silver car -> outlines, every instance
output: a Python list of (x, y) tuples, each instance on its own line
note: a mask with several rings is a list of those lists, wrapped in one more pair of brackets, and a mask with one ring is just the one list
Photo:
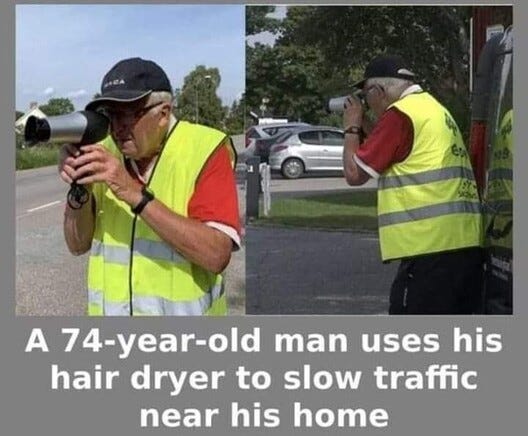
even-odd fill
[(309, 124), (300, 122), (289, 122), (287, 123), (271, 123), (255, 125), (248, 128), (245, 134), (245, 144), (246, 148), (254, 148), (256, 140), (265, 138), (269, 138), (290, 129), (301, 128), (299, 127), (309, 126)]
[(332, 127), (316, 126), (303, 128), (292, 131), (285, 135), (271, 147), (269, 157), (269, 163), (272, 170), (276, 171), (280, 171), (285, 178), (293, 179), (301, 176), (304, 172), (319, 171), (343, 171), (343, 165), (342, 159), (344, 142), (344, 134), (343, 130)]

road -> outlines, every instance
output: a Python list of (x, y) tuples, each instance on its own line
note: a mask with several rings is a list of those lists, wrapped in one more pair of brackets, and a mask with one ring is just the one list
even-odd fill
[(388, 307), (388, 296), (391, 282), (395, 274), (396, 264), (383, 265), (380, 260), (377, 235), (372, 233), (336, 232), (299, 229), (272, 228), (251, 226), (247, 228), (246, 239), (247, 256), (246, 299), (246, 314), (386, 314)]
[[(389, 289), (396, 271), (396, 264), (383, 265), (381, 261), (377, 233), (362, 233), (346, 231), (323, 231), (311, 229), (273, 228), (249, 225), (246, 232), (246, 269), (246, 314), (387, 314)], [(307, 177), (295, 180), (284, 180), (279, 176), (270, 180), (272, 204), (274, 198), (312, 195), (327, 192), (345, 192), (354, 189), (375, 189), (376, 183), (373, 179), (362, 187), (350, 188), (341, 176), (327, 177), (323, 175), (315, 177)]]
[(62, 237), (62, 219), (64, 207), (64, 201), (68, 187), (59, 180), (55, 166), (39, 169), (16, 172), (16, 257), (17, 261), (16, 292), (16, 314), (21, 315), (81, 315), (85, 313), (85, 293), (84, 289), (86, 256), (74, 257), (69, 254)]

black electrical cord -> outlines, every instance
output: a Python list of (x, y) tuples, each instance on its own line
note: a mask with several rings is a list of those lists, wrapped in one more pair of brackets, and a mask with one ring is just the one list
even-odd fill
[(67, 195), (67, 201), (70, 208), (75, 209), (79, 209), (87, 202), (89, 198), (89, 194), (87, 189), (82, 185), (78, 185), (75, 181), (70, 185), (70, 189)]

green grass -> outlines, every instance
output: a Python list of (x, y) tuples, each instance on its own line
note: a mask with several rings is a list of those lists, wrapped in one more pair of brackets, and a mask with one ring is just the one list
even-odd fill
[(59, 147), (55, 145), (45, 145), (41, 146), (38, 146), (16, 150), (16, 170), (19, 170), (35, 168), (52, 165), (56, 165), (58, 162), (58, 157)]
[(301, 197), (277, 199), (272, 199), (270, 215), (266, 217), (262, 216), (254, 222), (258, 225), (275, 225), (325, 229), (330, 230), (339, 230), (343, 229), (365, 231), (377, 231), (377, 209), (376, 190), (351, 191), (347, 193), (315, 195)]

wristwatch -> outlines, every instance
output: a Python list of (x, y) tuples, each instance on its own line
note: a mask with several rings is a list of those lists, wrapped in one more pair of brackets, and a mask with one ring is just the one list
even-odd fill
[(346, 134), (354, 134), (361, 135), (362, 131), (361, 127), (357, 126), (351, 126), (344, 130), (345, 135)]
[(145, 186), (143, 186), (141, 193), (142, 193), (142, 197), (140, 201), (135, 207), (131, 208), (132, 213), (136, 214), (140, 214), (146, 205), (155, 198), (155, 197), (152, 191)]

